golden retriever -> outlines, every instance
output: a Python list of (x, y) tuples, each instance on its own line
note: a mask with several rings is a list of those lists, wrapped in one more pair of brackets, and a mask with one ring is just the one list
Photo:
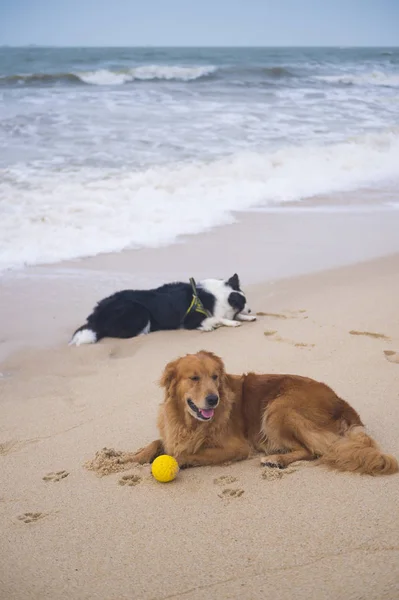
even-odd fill
[(318, 462), (338, 470), (377, 475), (397, 473), (399, 469), (397, 460), (379, 450), (375, 441), (364, 432), (362, 421), (356, 411), (345, 401), (340, 398), (326, 385), (308, 378), (294, 375), (263, 375), (252, 373), (240, 376), (226, 374), (222, 360), (210, 352), (203, 351), (174, 360), (166, 366), (160, 382), (165, 389), (165, 398), (159, 409), (158, 426), (161, 437), (130, 456), (130, 460), (140, 463), (152, 462), (157, 456), (164, 453), (174, 456), (181, 467), (212, 465), (245, 459), (257, 452), (262, 452), (261, 465), (284, 468), (294, 461), (319, 459)]

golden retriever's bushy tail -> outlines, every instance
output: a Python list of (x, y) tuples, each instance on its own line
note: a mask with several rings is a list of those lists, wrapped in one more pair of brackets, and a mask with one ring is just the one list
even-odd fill
[(392, 456), (381, 452), (376, 442), (368, 435), (364, 431), (363, 427), (353, 427), (344, 436), (337, 439), (324, 451), (319, 460), (319, 464), (323, 464), (331, 468), (342, 471), (355, 472), (375, 476), (393, 474), (399, 471), (398, 461)]

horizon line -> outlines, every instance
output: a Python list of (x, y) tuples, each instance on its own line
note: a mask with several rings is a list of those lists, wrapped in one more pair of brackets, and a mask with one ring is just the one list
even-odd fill
[(154, 45), (150, 44), (142, 45), (63, 45), (44, 44), (28, 43), (26, 44), (0, 44), (0, 48), (11, 48), (15, 49), (24, 48), (45, 48), (68, 49), (95, 49), (100, 48), (117, 49), (121, 48), (138, 49), (165, 49), (163, 48), (173, 49), (248, 49), (292, 48), (291, 49), (299, 48), (348, 49), (388, 48), (399, 49), (399, 45), (347, 45), (343, 44), (325, 45), (240, 45)]

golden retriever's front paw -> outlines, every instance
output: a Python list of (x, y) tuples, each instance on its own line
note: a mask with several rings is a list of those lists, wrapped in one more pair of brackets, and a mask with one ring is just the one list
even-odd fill
[(129, 462), (139, 464), (146, 464), (151, 462), (152, 457), (145, 449), (138, 451), (134, 453), (129, 454), (127, 462)]
[(267, 456), (262, 458), (261, 459), (261, 466), (268, 467), (272, 468), (283, 469), (284, 467), (276, 458)]

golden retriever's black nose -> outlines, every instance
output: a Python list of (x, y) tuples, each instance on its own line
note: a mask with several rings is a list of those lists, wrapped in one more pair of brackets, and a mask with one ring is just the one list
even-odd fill
[(214, 394), (209, 394), (211, 395), (206, 396), (205, 401), (206, 399), (207, 404), (209, 407), (213, 407), (217, 406), (219, 400), (218, 396)]

